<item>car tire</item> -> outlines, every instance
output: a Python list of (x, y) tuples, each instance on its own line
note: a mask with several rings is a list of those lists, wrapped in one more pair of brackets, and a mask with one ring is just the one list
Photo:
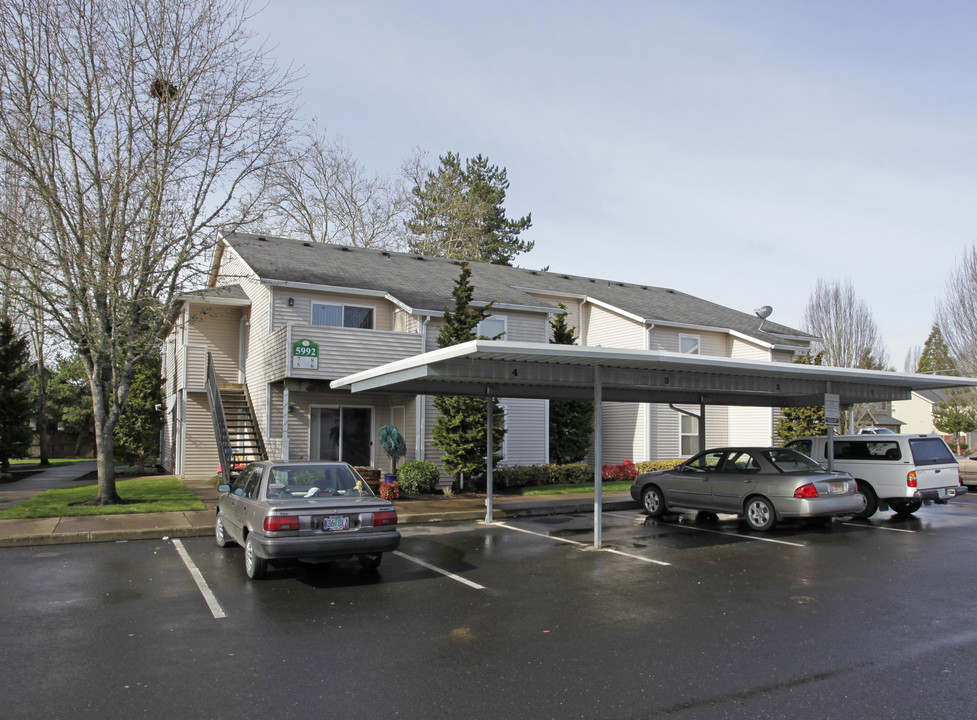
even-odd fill
[(853, 516), (856, 519), (866, 519), (875, 514), (878, 509), (878, 499), (874, 491), (869, 484), (857, 480), (857, 488), (856, 492), (864, 498), (865, 502), (864, 508)]
[(771, 502), (764, 497), (760, 496), (752, 496), (747, 501), (744, 508), (744, 516), (751, 529), (760, 532), (764, 532), (773, 528), (777, 521), (775, 510)]
[(382, 553), (374, 553), (372, 554), (359, 554), (357, 557), (362, 569), (367, 570), (376, 570), (381, 563), (383, 555)]
[(652, 517), (660, 517), (665, 511), (665, 506), (664, 497), (661, 490), (656, 485), (648, 485), (642, 490), (641, 497), (642, 507), (647, 514)]
[(216, 516), (215, 525), (215, 539), (218, 546), (223, 548), (233, 543), (233, 540), (228, 535), (224, 526), (222, 513), (218, 511)]
[(266, 559), (259, 557), (255, 549), (255, 545), (249, 533), (245, 543), (245, 567), (247, 575), (250, 579), (255, 580), (263, 578), (266, 573), (267, 567), (267, 563)]
[(889, 501), (889, 507), (898, 515), (903, 516), (907, 516), (911, 515), (917, 511), (922, 507), (922, 501), (917, 499), (912, 500), (898, 501)]

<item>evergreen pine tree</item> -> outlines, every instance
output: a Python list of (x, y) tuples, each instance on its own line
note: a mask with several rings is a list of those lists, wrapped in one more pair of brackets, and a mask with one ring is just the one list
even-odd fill
[(164, 423), (163, 413), (158, 409), (164, 400), (161, 376), (161, 359), (158, 351), (147, 355), (136, 368), (129, 394), (126, 404), (115, 430), (114, 443), (116, 457), (128, 462), (136, 462), (139, 474), (144, 471), (146, 458), (157, 457), (159, 452), (160, 432)]
[[(549, 437), (549, 462), (557, 464), (575, 463), (584, 460), (592, 444), (594, 410), (593, 403), (584, 401), (570, 401), (550, 400)], [(551, 319), (552, 343), (564, 345), (574, 345), (576, 340), (575, 330), (566, 322), (566, 308), (560, 304), (562, 312)]]
[(26, 338), (16, 334), (12, 322), (5, 317), (0, 320), (0, 473), (5, 474), (9, 472), (11, 458), (26, 457), (29, 453), (32, 437), (30, 421), (34, 411), (30, 397), (30, 375), (28, 345)]
[[(487, 410), (487, 398), (467, 396), (437, 396), (433, 403), (439, 414), (433, 432), (434, 445), (443, 451), (441, 459), (446, 469), (458, 479), (462, 473), (470, 478), (483, 474), (487, 466), (487, 434), (486, 430)], [(471, 306), (474, 290), (470, 282), (471, 268), (464, 262), (453, 292), (454, 309), (445, 308), (444, 320), (438, 335), (438, 347), (443, 348), (474, 339), (479, 323), (487, 317), (491, 304), (481, 309)], [(505, 420), (501, 406), (493, 399), (493, 451), (494, 462), (500, 461), (505, 433)]]
[(949, 349), (945, 342), (939, 325), (935, 322), (927, 339), (924, 344), (915, 372), (940, 375), (959, 375), (959, 369), (951, 354)]
[(413, 214), (405, 223), (411, 235), (408, 239), (410, 252), (497, 264), (510, 265), (517, 254), (530, 251), (534, 244), (519, 238), (520, 234), (532, 226), (531, 213), (515, 221), (506, 217), (504, 203), (509, 184), (506, 169), (490, 164), (487, 158), (480, 155), (466, 160), (464, 168), (458, 154), (450, 152), (440, 158), (440, 166), (412, 189)]
[[(780, 444), (799, 437), (824, 435), (826, 431), (824, 406), (812, 406), (810, 407), (794, 407), (782, 408), (780, 417), (776, 425), (776, 434)], [(824, 352), (820, 352), (814, 355), (807, 353), (801, 355), (793, 362), (801, 364), (823, 365)]]

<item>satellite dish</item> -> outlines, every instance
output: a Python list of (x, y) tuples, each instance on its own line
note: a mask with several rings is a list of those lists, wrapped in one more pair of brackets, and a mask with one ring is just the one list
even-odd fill
[(762, 320), (769, 318), (773, 311), (773, 307), (767, 305), (759, 308), (755, 310), (755, 314)]

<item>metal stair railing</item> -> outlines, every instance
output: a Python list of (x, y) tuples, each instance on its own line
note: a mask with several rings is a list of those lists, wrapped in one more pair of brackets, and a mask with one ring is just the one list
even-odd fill
[(207, 373), (206, 388), (220, 461), (221, 475), (225, 481), (231, 480), (233, 461), (233, 453), (222, 402), (220, 395), (218, 380), (211, 353), (207, 353)]

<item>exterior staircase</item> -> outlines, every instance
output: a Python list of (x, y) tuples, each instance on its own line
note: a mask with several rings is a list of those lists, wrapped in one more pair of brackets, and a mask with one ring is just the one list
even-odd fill
[(232, 474), (240, 467), (253, 461), (268, 459), (246, 387), (242, 385), (221, 385), (219, 389), (231, 450), (234, 459)]
[(221, 468), (221, 474), (225, 481), (229, 481), (251, 461), (267, 459), (267, 455), (246, 386), (241, 384), (219, 384), (212, 359), (208, 352), (207, 378), (206, 385)]

